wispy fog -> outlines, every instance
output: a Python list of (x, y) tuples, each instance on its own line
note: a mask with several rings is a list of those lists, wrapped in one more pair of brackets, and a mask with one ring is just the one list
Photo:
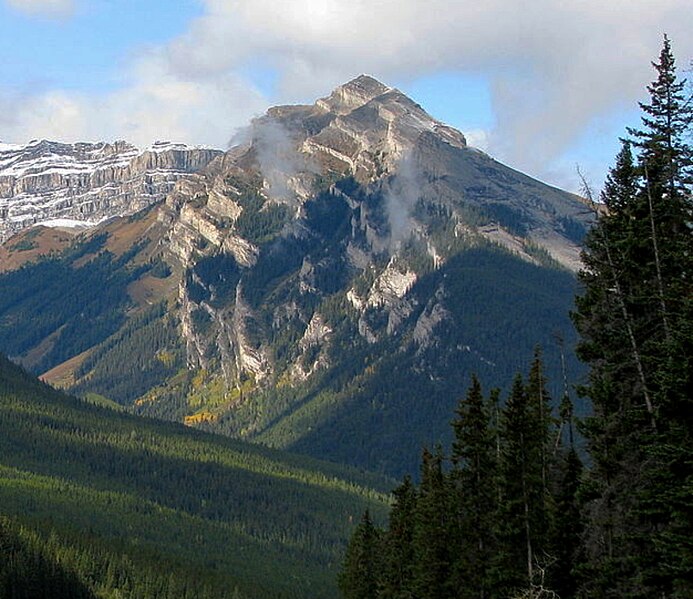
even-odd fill
[(413, 218), (414, 209), (421, 195), (422, 181), (421, 172), (412, 153), (407, 153), (401, 159), (385, 190), (385, 208), (390, 229), (389, 249), (392, 254), (414, 233), (415, 225)]

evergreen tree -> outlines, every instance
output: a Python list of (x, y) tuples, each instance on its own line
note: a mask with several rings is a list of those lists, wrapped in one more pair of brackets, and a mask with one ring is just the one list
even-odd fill
[(689, 195), (691, 159), (691, 149), (686, 140), (691, 124), (691, 98), (687, 98), (685, 94), (686, 81), (677, 79), (675, 60), (669, 38), (665, 35), (658, 62), (651, 63), (658, 76), (647, 88), (650, 95), (650, 101), (638, 103), (644, 114), (641, 118), (643, 129), (628, 128), (629, 133), (634, 136), (636, 143), (641, 150), (640, 154), (641, 164), (651, 193), (654, 198), (668, 197), (673, 205), (677, 196)]
[(416, 510), (417, 498), (416, 489), (408, 475), (399, 487), (393, 491), (394, 499), (384, 540), (384, 563), (380, 596), (384, 599), (402, 599), (413, 596), (414, 547), (413, 543), (414, 529), (414, 518)]
[(583, 593), (590, 596), (683, 597), (693, 592), (693, 561), (690, 542), (683, 531), (692, 529), (693, 507), (689, 484), (693, 478), (692, 423), (689, 414), (693, 413), (692, 312), (693, 290), (693, 236), (691, 230), (690, 150), (685, 137), (693, 116), (690, 103), (683, 96), (684, 82), (678, 82), (669, 40), (665, 37), (658, 63), (654, 63), (658, 78), (649, 86), (650, 101), (643, 104), (642, 130), (630, 130), (639, 153), (635, 160), (626, 141), (608, 178), (602, 197), (606, 206), (586, 241), (585, 268), (580, 277), (584, 290), (576, 302), (575, 323), (582, 338), (578, 355), (592, 367), (586, 392), (594, 405), (594, 416), (587, 421), (585, 429), (594, 466), (585, 489), (587, 524), (585, 549), (587, 558)]
[(541, 360), (538, 353), (531, 367), (528, 385), (524, 383), (521, 375), (517, 375), (502, 415), (500, 474), (501, 495), (497, 521), (499, 549), (496, 560), (496, 596), (504, 597), (516, 592), (524, 592), (544, 583), (545, 575), (553, 559), (549, 554), (550, 507), (552, 502), (549, 490), (550, 409), (547, 403), (546, 382), (542, 374)]
[(492, 428), (490, 410), (484, 399), (478, 379), (474, 376), (466, 397), (460, 401), (453, 424), (454, 438), (452, 449), (453, 468), (451, 474), (454, 491), (453, 495), (455, 508), (458, 515), (457, 554), (454, 559), (453, 585), (457, 587), (459, 597), (483, 599), (489, 596), (491, 584), (491, 564), (495, 549), (494, 524), (497, 506), (497, 467), (495, 441), (495, 432)]
[(641, 262), (643, 253), (650, 247), (642, 213), (638, 215), (638, 176), (630, 144), (624, 141), (614, 167), (607, 178), (602, 199), (608, 211), (602, 214), (586, 239), (583, 259), (585, 267), (580, 276), (584, 291), (576, 300), (575, 324), (582, 337), (578, 350), (579, 357), (591, 366), (589, 388), (583, 392), (591, 398), (594, 414), (584, 425), (593, 464), (589, 484), (586, 490), (588, 527), (585, 546), (589, 565), (584, 577), (590, 593), (598, 597), (616, 587), (616, 581), (633, 575), (626, 561), (636, 550), (628, 541), (631, 535), (626, 522), (632, 521), (633, 497), (629, 489), (635, 479), (642, 458), (638, 435), (651, 426), (651, 393), (644, 365), (639, 316), (650, 303), (637, 288), (641, 282), (633, 266)]
[(380, 531), (374, 526), (368, 510), (366, 510), (349, 543), (342, 568), (338, 578), (338, 585), (343, 597), (347, 599), (372, 599), (377, 596), (381, 566), (381, 538)]
[(421, 473), (421, 480), (414, 522), (414, 596), (418, 599), (446, 599), (455, 595), (451, 580), (451, 553), (455, 550), (452, 541), (452, 524), (449, 485), (442, 466), (443, 459), (442, 452), (439, 447), (434, 454), (427, 450), (423, 450)]
[(496, 592), (497, 596), (508, 596), (520, 589), (528, 588), (532, 582), (537, 548), (535, 543), (536, 527), (544, 518), (536, 512), (542, 497), (541, 461), (531, 433), (533, 413), (522, 376), (517, 374), (503, 414), (500, 472), (501, 480), (501, 501), (498, 519), (499, 550), (497, 554), (496, 573), (497, 585)]
[(558, 459), (555, 499), (555, 517), (551, 532), (550, 551), (554, 560), (549, 569), (549, 580), (551, 588), (563, 599), (570, 599), (576, 596), (577, 584), (576, 568), (583, 560), (581, 553), (581, 540), (583, 529), (579, 491), (584, 467), (575, 448), (571, 446), (566, 450), (562, 450)]
[(554, 560), (548, 571), (550, 587), (563, 599), (570, 599), (576, 596), (578, 586), (577, 573), (584, 560), (581, 551), (581, 541), (584, 528), (582, 517), (582, 506), (581, 493), (584, 468), (575, 446), (574, 424), (573, 420), (574, 408), (568, 389), (567, 381), (564, 381), (564, 392), (559, 409), (560, 417), (560, 424), (555, 436), (555, 444), (553, 450), (550, 483), (553, 511), (553, 519), (549, 537), (549, 551)]
[(553, 458), (555, 454), (552, 445), (555, 422), (552, 413), (551, 398), (548, 392), (548, 385), (544, 372), (544, 367), (541, 356), (541, 349), (537, 346), (528, 376), (526, 390), (529, 408), (532, 413), (530, 421), (530, 426), (527, 432), (539, 461), (541, 486), (537, 511), (537, 516), (542, 519), (537, 522), (535, 534), (535, 545), (544, 551), (552, 523), (552, 499), (550, 489), (550, 479), (554, 464)]

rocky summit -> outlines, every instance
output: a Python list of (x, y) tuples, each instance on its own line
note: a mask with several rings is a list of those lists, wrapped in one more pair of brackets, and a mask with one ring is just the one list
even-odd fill
[[(527, 247), (540, 248), (565, 267), (574, 270), (579, 266), (579, 243), (583, 225), (589, 221), (588, 211), (579, 198), (538, 182), (495, 161), (480, 150), (468, 147), (462, 133), (432, 118), (424, 109), (396, 89), (390, 88), (368, 76), (360, 76), (311, 106), (284, 106), (272, 108), (239, 137), (242, 142), (226, 154), (216, 170), (193, 190), (180, 188), (167, 204), (183, 217), (196, 220), (195, 233), (201, 233), (200, 223), (235, 221), (243, 209), (235, 200), (244, 186), (258, 184), (260, 194), (273, 204), (297, 207), (314, 195), (316, 184), (348, 174), (359, 184), (378, 188), (387, 197), (385, 214), (389, 225), (386, 236), (369, 234), (373, 249), (382, 251), (411, 233), (421, 232), (416, 211), (417, 205), (434, 205), (450, 212), (451, 220), (459, 225), (457, 235), (468, 229), (530, 261), (536, 262)], [(203, 226), (209, 242), (216, 248), (227, 238), (227, 249), (232, 249), (235, 230)], [(469, 216), (470, 211), (484, 212), (483, 221), (472, 225)], [(246, 263), (253, 249), (239, 249), (236, 257)], [(204, 201), (186, 202), (185, 195), (204, 196)], [(228, 184), (235, 179), (243, 183), (240, 187)], [(180, 258), (189, 260), (181, 250)]]
[(16, 232), (36, 224), (92, 224), (109, 217), (133, 213), (165, 197), (181, 177), (200, 170), (222, 152), (208, 148), (191, 147), (161, 141), (142, 151), (125, 142), (68, 144), (41, 140), (22, 145), (0, 143), (0, 240), (6, 239)]
[[(447, 435), (449, 415), (473, 372), (493, 384), (508, 384), (517, 370), (524, 370), (537, 344), (545, 348), (545, 361), (554, 381), (578, 373), (571, 349), (573, 334), (567, 315), (572, 302), (581, 239), (592, 218), (581, 199), (515, 171), (467, 144), (463, 134), (435, 119), (409, 97), (367, 76), (360, 76), (310, 105), (273, 107), (238, 134), (232, 149), (220, 155), (186, 153), (188, 164), (205, 167), (196, 175), (180, 174), (163, 201), (127, 218), (108, 222), (76, 237), (60, 255), (29, 265), (30, 247), (41, 248), (42, 231), (20, 234), (5, 244), (3, 261), (26, 267), (0, 276), (0, 348), (52, 382), (80, 394), (103, 395), (136, 411), (280, 447), (396, 474), (414, 469), (421, 445), (433, 443)], [(77, 180), (101, 181), (98, 169), (64, 177), (55, 197), (74, 198), (73, 211), (91, 195), (76, 195)], [(55, 314), (35, 318), (42, 294), (59, 297), (79, 293), (79, 301), (66, 301)], [(131, 166), (102, 167), (108, 173), (184, 153), (151, 151), (121, 161)], [(140, 194), (140, 182), (132, 188), (130, 205), (151, 203), (156, 193)], [(27, 286), (38, 290), (33, 299), (21, 294)], [(105, 146), (90, 151), (106, 155)]]

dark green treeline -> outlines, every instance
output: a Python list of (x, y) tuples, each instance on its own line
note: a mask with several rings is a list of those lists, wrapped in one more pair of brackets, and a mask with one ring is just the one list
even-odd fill
[(145, 419), (78, 400), (45, 385), (0, 355), (0, 599), (23, 599), (97, 596), (103, 599), (271, 599), (333, 598), (337, 592), (335, 574), (350, 530), (349, 521), (369, 506), (376, 518), (384, 517), (386, 497), (371, 487), (388, 488), (392, 483), (376, 476), (191, 430), (179, 425)]
[(553, 418), (538, 351), (526, 379), (517, 376), (505, 405), (501, 408), (497, 390), (485, 397), (476, 378), (459, 406), (453, 424), (454, 440), (450, 456), (444, 456), (440, 448), (423, 452), (419, 485), (414, 485), (409, 477), (394, 491), (394, 502), (386, 530), (377, 530), (367, 512), (354, 532), (338, 582), (346, 599), (389, 598), (445, 599), (450, 598), (504, 598), (518, 596), (541, 596), (542, 589), (574, 589), (572, 566), (579, 550), (578, 483), (583, 468), (572, 444), (572, 420), (568, 397), (564, 401), (563, 419)]

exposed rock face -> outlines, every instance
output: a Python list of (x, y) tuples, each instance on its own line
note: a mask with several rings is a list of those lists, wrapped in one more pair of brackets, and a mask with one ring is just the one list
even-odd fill
[(125, 142), (65, 144), (43, 140), (23, 145), (0, 144), (0, 241), (29, 226), (56, 219), (68, 219), (93, 223), (113, 216), (133, 213), (163, 198), (171, 191), (178, 180), (205, 167), (222, 152), (213, 149), (188, 147), (181, 144), (158, 143), (142, 151)]
[[(307, 326), (303, 335), (298, 344), (300, 353), (298, 358), (294, 363), (291, 369), (291, 376), (294, 381), (304, 381), (311, 375), (318, 370), (328, 368), (330, 364), (325, 351), (326, 347), (329, 343), (333, 332), (332, 328), (325, 322), (321, 314), (316, 311)], [(313, 354), (312, 359), (307, 359), (310, 355), (311, 351)]]
[(316, 105), (319, 108), (338, 115), (344, 115), (361, 106), (380, 95), (392, 90), (378, 81), (368, 76), (363, 75), (350, 82), (335, 89), (329, 97), (317, 100)]
[(397, 300), (403, 298), (416, 281), (417, 277), (416, 273), (410, 271), (402, 272), (397, 268), (391, 260), (387, 267), (378, 278), (371, 289), (367, 302), (367, 304), (373, 307), (385, 306), (389, 307), (396, 304)]
[[(590, 218), (579, 198), (538, 182), (497, 162), (481, 151), (468, 147), (462, 133), (432, 118), (425, 110), (402, 93), (367, 76), (360, 76), (311, 106), (282, 106), (273, 108), (252, 124), (250, 141), (231, 150), (220, 164), (225, 179), (229, 175), (247, 181), (252, 177), (259, 179), (265, 195), (280, 202), (301, 203), (310, 197), (318, 176), (350, 173), (359, 183), (380, 185), (389, 197), (389, 217), (397, 235), (407, 236), (417, 228), (412, 212), (418, 201), (445, 207), (457, 225), (469, 222), (469, 210), (484, 212), (488, 227), (483, 236), (533, 262), (528, 244), (540, 247), (558, 262), (573, 271), (579, 267), (579, 241), (570, 232), (587, 224)], [(204, 207), (222, 217), (233, 203), (234, 192), (218, 178), (211, 183), (210, 199)], [(386, 249), (387, 241), (367, 230), (373, 249)], [(443, 259), (431, 244), (435, 260)], [(265, 151), (270, 141), (274, 153)]]
[[(333, 184), (328, 191), (336, 203), (345, 202), (351, 211), (352, 236), (346, 240), (344, 259), (355, 272), (364, 272), (387, 255), (387, 266), (376, 274), (368, 290), (347, 289), (343, 297), (358, 313), (358, 334), (370, 344), (396, 334), (418, 306), (408, 295), (420, 275), (397, 256), (402, 245), (412, 238), (422, 242), (435, 270), (440, 269), (455, 252), (455, 244), (468, 246), (489, 241), (536, 265), (547, 255), (572, 271), (579, 266), (579, 244), (566, 233), (567, 223), (578, 229), (587, 223), (584, 207), (576, 197), (540, 183), (497, 162), (478, 150), (468, 147), (462, 133), (432, 118), (424, 109), (402, 93), (367, 76), (360, 76), (310, 106), (278, 106), (253, 122), (243, 143), (231, 149), (200, 176), (181, 180), (160, 211), (160, 219), (169, 226), (165, 248), (183, 268), (192, 268), (201, 259), (221, 253), (231, 255), (241, 270), (251, 272), (266, 249), (242, 233), (236, 225), (249, 208), (242, 203), (249, 192), (257, 194), (265, 203), (260, 212), (284, 205), (289, 215), (283, 235), (298, 238), (314, 236), (305, 220), (305, 206), (324, 182), (347, 176), (383, 199), (381, 206), (362, 201)], [(204, 354), (216, 348), (234, 362), (233, 375), (247, 373), (259, 380), (272, 370), (270, 345), (259, 328), (252, 349), (241, 332), (228, 330), (217, 310), (188, 299), (189, 287), (182, 283), (180, 302), (191, 364), (207, 364)], [(433, 329), (447, 314), (442, 301), (426, 308), (413, 337), (419, 345), (426, 345)], [(314, 277), (321, 264), (304, 258), (295, 284), (303, 296), (320, 293)], [(428, 218), (416, 213), (423, 205), (452, 224), (452, 238), (435, 237)], [(207, 310), (214, 324), (204, 333), (195, 330), (193, 311)], [(240, 323), (239, 314), (249, 314), (251, 308), (243, 302), (227, 313), (233, 322)], [(372, 321), (374, 312), (382, 312), (388, 325), (378, 332)], [(300, 315), (304, 323), (315, 323), (313, 312)], [(218, 341), (204, 343), (204, 336)], [(313, 370), (308, 365), (303, 375)]]

